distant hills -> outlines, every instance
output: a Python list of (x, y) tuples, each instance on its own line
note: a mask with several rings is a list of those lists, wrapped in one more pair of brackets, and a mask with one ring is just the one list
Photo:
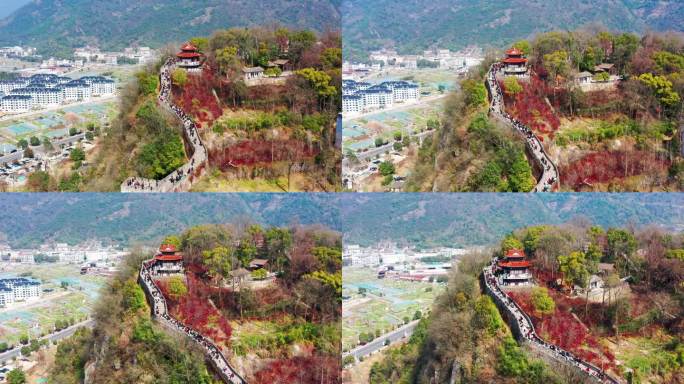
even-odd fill
[(32, 0), (3, 0), (2, 5), (0, 8), (0, 19), (4, 18), (12, 13), (22, 6), (30, 2)]
[(133, 43), (157, 47), (169, 42), (185, 40), (189, 37), (207, 35), (217, 29), (275, 24), (296, 28), (310, 28), (321, 32), (340, 29), (340, 0), (117, 0), (33, 0), (0, 22), (0, 45), (28, 45), (37, 47), (43, 53), (64, 56), (71, 54), (71, 48), (91, 44), (97, 45), (104, 49), (119, 49)]
[(391, 45), (404, 52), (416, 52), (432, 46), (454, 49), (458, 49), (470, 44), (485, 46), (501, 47), (536, 33), (557, 29), (574, 29), (581, 26), (598, 23), (610, 29), (635, 32), (642, 32), (648, 29), (663, 31), (668, 30), (684, 30), (684, 2), (678, 1), (644, 0), (607, 0), (603, 1), (579, 0), (408, 0), (401, 1), (388, 0), (346, 0), (342, 6), (345, 56), (364, 60), (369, 51)]
[(625, 194), (598, 194), (588, 193), (566, 194), (539, 194), (501, 193), (497, 194), (461, 193), (450, 194), (438, 193), (415, 193), (385, 194), (343, 194), (341, 206), (341, 213), (345, 243), (369, 245), (385, 240), (402, 241), (420, 246), (453, 246), (457, 247), (483, 245), (499, 241), (503, 235), (521, 227), (540, 224), (560, 224), (577, 217), (585, 217), (594, 223), (605, 227), (630, 225), (641, 226), (653, 224), (675, 231), (684, 231), (684, 194), (669, 193)]
[(15, 246), (35, 246), (51, 240), (75, 244), (90, 239), (98, 239), (121, 244), (148, 243), (160, 240), (163, 236), (181, 231), (190, 226), (209, 223), (228, 223), (247, 219), (264, 225), (321, 224), (333, 230), (340, 230), (338, 207), (333, 202), (335, 196), (328, 194), (205, 194), (201, 193), (183, 194), (136, 194), (78, 193), (74, 194), (50, 193), (6, 194), (0, 201), (0, 240), (6, 241)]

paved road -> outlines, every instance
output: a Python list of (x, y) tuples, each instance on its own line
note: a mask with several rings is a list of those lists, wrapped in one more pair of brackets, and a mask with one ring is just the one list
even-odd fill
[(559, 174), (557, 168), (545, 151), (540, 139), (533, 133), (531, 129), (505, 112), (505, 107), (503, 101), (503, 93), (499, 85), (496, 77), (501, 68), (502, 63), (496, 63), (491, 66), (487, 76), (488, 90), (490, 93), (490, 113), (508, 124), (522, 135), (526, 140), (526, 144), (539, 166), (542, 170), (542, 174), (532, 192), (547, 192), (552, 191), (559, 181)]
[[(68, 337), (74, 334), (79, 328), (83, 327), (87, 327), (92, 328), (95, 320), (89, 319), (62, 330), (43, 337), (40, 339), (46, 339), (50, 341), (50, 342), (60, 340)], [(21, 355), (21, 347), (17, 347), (13, 349), (2, 353), (0, 353), (0, 362), (4, 362)]]
[(353, 355), (358, 361), (361, 358), (376, 352), (384, 347), (386, 339), (390, 341), (390, 345), (407, 338), (411, 336), (414, 330), (418, 324), (420, 320), (415, 320), (393, 331), (383, 335), (364, 345), (358, 347), (344, 354), (343, 358), (349, 355)]

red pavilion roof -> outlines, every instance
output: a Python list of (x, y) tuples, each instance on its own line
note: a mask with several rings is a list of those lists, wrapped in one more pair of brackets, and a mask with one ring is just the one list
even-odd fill
[(516, 48), (512, 48), (505, 51), (505, 54), (509, 56), (519, 56), (523, 55), (523, 52), (520, 50)]
[(174, 253), (176, 252), (176, 248), (175, 245), (171, 244), (162, 244), (159, 249), (161, 252), (166, 253)]
[(532, 264), (528, 261), (507, 261), (505, 262), (500, 262), (499, 261), (498, 266), (504, 268), (529, 268)]
[(181, 49), (183, 51), (196, 51), (199, 49), (193, 45), (189, 42), (188, 42), (182, 46)]
[(178, 58), (197, 58), (201, 57), (201, 54), (194, 52), (179, 52), (177, 55)]
[(518, 58), (508, 57), (504, 59), (503, 58), (503, 62), (509, 64), (523, 64), (527, 62), (527, 59), (525, 58)]
[(163, 254), (155, 256), (155, 259), (159, 261), (182, 261), (183, 259), (182, 255), (166, 255)]
[(525, 256), (524, 250), (520, 249), (511, 249), (507, 251), (505, 255), (505, 258), (524, 258)]

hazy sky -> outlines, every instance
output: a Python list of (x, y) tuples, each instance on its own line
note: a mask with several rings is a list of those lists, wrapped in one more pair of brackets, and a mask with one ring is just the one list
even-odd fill
[(26, 4), (32, 0), (0, 0), (0, 19), (2, 19), (9, 15), (17, 9)]

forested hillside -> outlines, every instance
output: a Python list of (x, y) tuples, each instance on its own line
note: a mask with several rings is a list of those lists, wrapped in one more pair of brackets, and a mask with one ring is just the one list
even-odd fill
[(522, 38), (526, 38), (535, 33), (558, 29), (573, 29), (586, 24), (599, 23), (610, 29), (625, 31), (642, 32), (647, 29), (662, 30), (682, 30), (684, 15), (684, 3), (672, 1), (668, 2), (649, 0), (611, 0), (598, 3), (587, 0), (485, 0), (481, 1), (459, 0), (410, 0), (406, 1), (380, 0), (373, 1), (349, 0), (342, 4), (345, 55), (360, 59), (366, 58), (368, 51), (387, 45), (395, 45), (400, 52), (414, 52), (434, 45), (444, 48), (457, 49), (469, 44), (477, 44), (481, 46), (502, 47)]
[(198, 223), (223, 223), (242, 218), (248, 221), (272, 225), (306, 224), (321, 223), (335, 230), (339, 228), (337, 207), (331, 195), (311, 195), (297, 194), (287, 195), (255, 194), (155, 194), (135, 195), (112, 194), (10, 194), (0, 202), (0, 232), (2, 239), (16, 246), (35, 246), (49, 240), (77, 243), (92, 238), (120, 243), (157, 242), (170, 232), (178, 232)]
[(184, 40), (188, 35), (207, 35), (218, 28), (241, 27), (270, 24), (279, 24), (299, 29), (311, 28), (321, 32), (340, 29), (339, 0), (281, 0), (277, 1), (257, 0), (250, 1), (234, 0), (143, 0), (132, 2), (125, 0), (44, 0), (33, 1), (0, 22), (0, 45), (28, 45), (37, 47), (42, 54), (67, 56), (71, 54), (71, 48), (91, 44), (98, 45), (103, 49), (118, 49), (133, 43), (158, 47), (168, 42)]
[(602, 195), (588, 194), (531, 195), (523, 194), (492, 194), (484, 195), (475, 193), (459, 194), (411, 194), (407, 193), (388, 196), (369, 194), (346, 194), (342, 197), (341, 214), (346, 243), (369, 245), (385, 239), (408, 242), (422, 246), (466, 246), (490, 244), (513, 229), (528, 225), (561, 223), (576, 217), (585, 217), (597, 225), (612, 226), (630, 224), (638, 225), (653, 224), (679, 230), (684, 229), (684, 207), (675, 194), (606, 194)]

